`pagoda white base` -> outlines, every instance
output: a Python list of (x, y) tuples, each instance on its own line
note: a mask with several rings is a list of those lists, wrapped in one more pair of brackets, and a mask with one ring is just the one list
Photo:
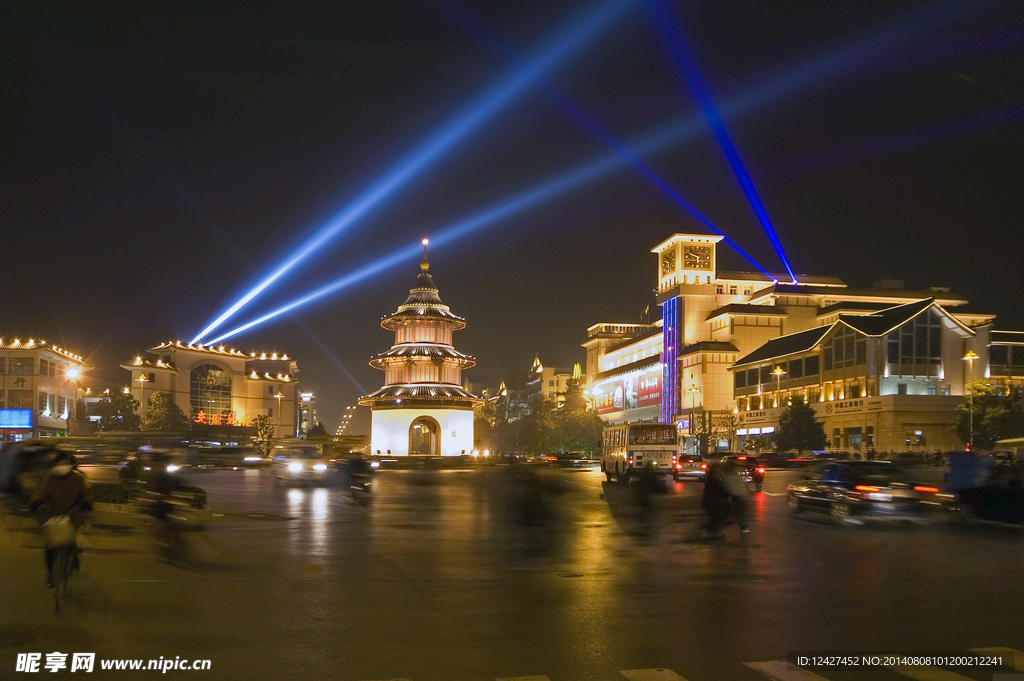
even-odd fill
[(474, 445), (474, 417), (472, 409), (422, 408), (391, 408), (389, 409), (373, 409), (371, 413), (371, 454), (385, 456), (409, 456), (410, 427), (417, 418), (428, 416), (437, 421), (439, 428), (439, 455), (444, 456), (457, 456), (470, 453)]

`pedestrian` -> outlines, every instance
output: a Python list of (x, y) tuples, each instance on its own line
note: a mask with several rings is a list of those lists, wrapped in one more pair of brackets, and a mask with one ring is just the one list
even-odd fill
[(707, 530), (712, 537), (717, 538), (723, 536), (725, 523), (730, 513), (730, 496), (724, 485), (720, 463), (713, 463), (706, 472), (702, 501), (702, 506), (708, 517)]

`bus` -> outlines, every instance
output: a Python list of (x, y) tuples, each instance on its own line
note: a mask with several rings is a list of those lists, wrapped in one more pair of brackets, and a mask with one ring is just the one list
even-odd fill
[(622, 484), (628, 484), (630, 477), (636, 476), (645, 467), (652, 466), (667, 475), (673, 474), (679, 451), (679, 435), (675, 425), (653, 422), (639, 422), (605, 426), (603, 430), (601, 468), (609, 482), (614, 480)]

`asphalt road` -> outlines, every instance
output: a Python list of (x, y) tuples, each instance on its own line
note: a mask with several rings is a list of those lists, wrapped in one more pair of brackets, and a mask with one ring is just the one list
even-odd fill
[[(770, 471), (762, 493), (751, 495), (751, 533), (732, 527), (723, 542), (702, 537), (698, 483), (678, 483), (643, 507), (637, 504), (636, 487), (608, 484), (597, 470), (542, 470), (537, 484), (507, 469), (378, 472), (371, 502), (361, 506), (339, 487), (288, 488), (273, 485), (266, 471), (197, 471), (188, 480), (206, 489), (216, 516), (192, 538), (201, 569), (192, 573), (156, 560), (146, 526), (95, 526), (83, 538), (85, 564), (72, 599), (57, 615), (44, 586), (40, 537), (17, 518), (5, 517), (0, 545), (0, 679), (32, 677), (15, 671), (20, 653), (95, 652), (98, 678), (304, 679), (450, 681), (502, 679), (612, 681), (708, 681), (712, 679), (858, 679), (993, 679), (993, 672), (1014, 673), (1013, 667), (925, 670), (849, 667), (815, 668), (816, 678), (784, 665), (787, 653), (832, 651), (965, 653), (971, 649), (1001, 647), (1024, 651), (1024, 538), (1020, 529), (947, 525), (836, 527), (825, 517), (791, 518), (782, 493), (795, 472)], [(210, 659), (209, 671), (102, 671), (101, 660), (161, 658)], [(538, 527), (522, 527), (524, 499), (538, 496), (555, 521)], [(921, 469), (922, 482), (942, 476), (938, 469)], [(79, 678), (65, 668), (46, 678)]]

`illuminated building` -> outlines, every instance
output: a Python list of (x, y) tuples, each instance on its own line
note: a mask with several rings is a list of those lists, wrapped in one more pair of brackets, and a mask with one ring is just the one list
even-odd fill
[(269, 352), (243, 352), (223, 346), (209, 347), (173, 341), (160, 344), (121, 366), (131, 372), (131, 392), (140, 402), (140, 416), (154, 391), (165, 391), (172, 394), (177, 405), (194, 423), (194, 429), (203, 430), (201, 426), (251, 426), (253, 418), (259, 415), (268, 415), (276, 438), (295, 437), (297, 408), (300, 390), (296, 376), (299, 370), (295, 359), (283, 353)]
[(531, 367), (526, 386), (527, 395), (531, 404), (539, 404), (543, 402), (552, 402), (556, 409), (564, 404), (567, 386), (572, 374), (569, 369), (556, 368), (544, 366), (537, 357)]
[(298, 424), (297, 433), (301, 436), (307, 436), (317, 422), (316, 404), (315, 393), (306, 391), (300, 393), (300, 399), (298, 411)]
[[(913, 446), (926, 448), (963, 446), (951, 439), (956, 407), (964, 393), (965, 352), (972, 349), (980, 359), (974, 363), (975, 378), (988, 378), (994, 370), (997, 383), (1024, 383), (1024, 333), (992, 331), (993, 315), (968, 311), (965, 299), (942, 288), (908, 291), (900, 280), (882, 280), (872, 288), (854, 289), (835, 277), (798, 275), (794, 284), (789, 276), (719, 270), (717, 252), (720, 236), (678, 233), (651, 249), (657, 256), (657, 299), (663, 318), (656, 324), (599, 323), (588, 328), (586, 388), (601, 417), (610, 422), (656, 419), (676, 422), (686, 437), (688, 450), (694, 450), (696, 422), (709, 413), (713, 429), (731, 426), (741, 438), (775, 432), (778, 411), (755, 398), (780, 392), (786, 400), (800, 388), (818, 400), (833, 449), (895, 450)], [(805, 364), (800, 375), (760, 373), (766, 363), (797, 361), (785, 351), (794, 336), (804, 340), (814, 335), (823, 344), (843, 329), (849, 330), (856, 350), (858, 342), (881, 344), (878, 330), (870, 320), (876, 314), (888, 319), (913, 309), (907, 305), (917, 305), (941, 321), (942, 371), (945, 378), (908, 372), (905, 362), (871, 371), (865, 363), (825, 371), (823, 357), (814, 383)], [(884, 412), (876, 422), (855, 422), (854, 413), (869, 406), (846, 405), (847, 390), (859, 389), (882, 400), (870, 408)], [(734, 386), (734, 374), (741, 366), (746, 373), (759, 360), (757, 385)], [(820, 403), (821, 395), (843, 395), (842, 415)], [(812, 351), (803, 347), (799, 358), (805, 359)], [(919, 315), (903, 322), (917, 325)], [(990, 367), (989, 346), (995, 349)]]
[(81, 395), (80, 384), (83, 372), (91, 369), (80, 356), (62, 348), (37, 339), (0, 338), (0, 437), (3, 443), (41, 437), (68, 435), (75, 417), (84, 416), (75, 413), (77, 402)]
[(483, 401), (462, 387), (461, 371), (475, 365), (475, 359), (455, 350), (452, 344), (453, 331), (465, 328), (465, 320), (455, 315), (442, 302), (430, 275), (424, 239), (424, 256), (416, 285), (396, 312), (380, 321), (382, 327), (395, 333), (395, 342), (391, 349), (371, 359), (370, 365), (385, 372), (384, 387), (359, 399), (359, 405), (371, 407), (371, 452), (385, 456), (454, 456), (471, 453), (474, 443), (473, 409)]

